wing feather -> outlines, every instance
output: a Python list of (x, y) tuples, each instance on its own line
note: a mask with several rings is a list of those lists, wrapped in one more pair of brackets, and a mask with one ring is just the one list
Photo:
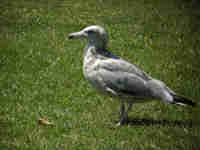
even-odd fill
[(115, 68), (115, 70), (110, 71), (112, 70), (105, 68), (101, 68), (99, 71), (103, 83), (107, 88), (112, 90), (119, 95), (125, 95), (140, 98), (146, 97), (150, 94), (148, 93), (148, 89), (146, 86), (146, 81), (142, 78), (136, 74), (132, 73), (126, 72), (122, 70)]
[(106, 59), (102, 61), (101, 60), (100, 67), (105, 69), (106, 70), (110, 70), (112, 72), (126, 72), (132, 74), (141, 78), (144, 80), (151, 80), (152, 78), (146, 73), (141, 70), (136, 66), (135, 65), (128, 62), (120, 58), (121, 59)]

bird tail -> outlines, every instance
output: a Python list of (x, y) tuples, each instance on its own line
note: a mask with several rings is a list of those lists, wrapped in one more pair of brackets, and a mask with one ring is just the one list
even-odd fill
[(186, 105), (194, 107), (199, 107), (199, 104), (194, 102), (193, 101), (189, 99), (179, 95), (174, 95), (173, 93), (173, 99), (175, 104), (182, 106), (186, 106)]

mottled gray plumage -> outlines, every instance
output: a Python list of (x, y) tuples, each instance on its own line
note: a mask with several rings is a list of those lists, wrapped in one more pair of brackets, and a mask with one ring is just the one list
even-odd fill
[[(128, 112), (131, 108), (132, 104), (138, 102), (147, 102), (153, 100), (160, 100), (168, 103), (182, 105), (188, 104), (189, 105), (195, 106), (195, 103), (184, 98), (179, 96), (162, 82), (158, 80), (151, 77), (133, 64), (130, 63), (115, 55), (108, 51), (106, 46), (108, 39), (108, 35), (102, 27), (98, 26), (89, 26), (79, 32), (69, 34), (69, 38), (86, 38), (88, 42), (84, 50), (83, 72), (86, 79), (97, 89), (103, 93), (111, 95), (116, 97), (120, 100), (121, 104), (120, 111), (120, 121), (119, 125), (123, 124), (127, 118)], [(127, 110), (125, 110), (125, 103), (129, 104)]]

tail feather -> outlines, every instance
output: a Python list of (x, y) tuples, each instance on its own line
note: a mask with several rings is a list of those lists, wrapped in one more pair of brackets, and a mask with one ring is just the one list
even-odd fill
[(197, 107), (198, 105), (198, 104), (189, 99), (179, 95), (173, 95), (174, 101), (175, 104), (183, 106), (188, 105), (193, 107)]

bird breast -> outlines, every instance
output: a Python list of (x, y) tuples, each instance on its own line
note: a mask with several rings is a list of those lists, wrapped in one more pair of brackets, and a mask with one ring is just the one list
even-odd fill
[(84, 57), (83, 66), (83, 72), (85, 77), (87, 78), (97, 70), (98, 62), (96, 57), (95, 59), (95, 56), (90, 52), (92, 51), (88, 51), (85, 55)]
[(104, 91), (104, 87), (101, 76), (100, 77), (99, 70), (99, 65), (100, 59), (99, 59), (93, 54), (89, 51), (88, 51), (84, 58), (83, 67), (83, 72), (84, 76), (89, 82), (92, 86), (101, 91)]

